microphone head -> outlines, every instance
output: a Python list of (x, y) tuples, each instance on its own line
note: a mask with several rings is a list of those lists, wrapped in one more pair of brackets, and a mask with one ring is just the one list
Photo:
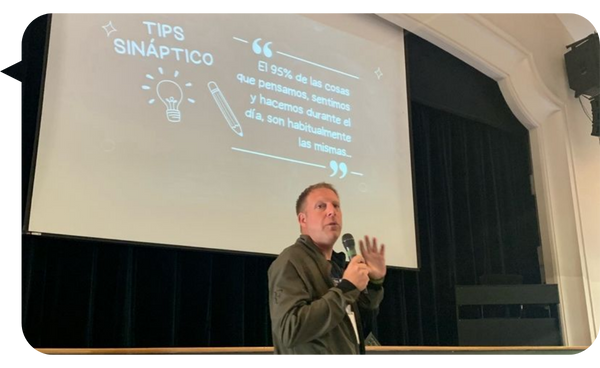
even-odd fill
[(355, 242), (353, 237), (352, 234), (348, 233), (347, 233), (342, 236), (342, 241), (345, 248), (349, 247), (353, 247), (355, 246)]
[(352, 235), (348, 233), (347, 233), (342, 236), (342, 241), (344, 248), (346, 251), (350, 259), (355, 256), (356, 256), (355, 243), (354, 239)]

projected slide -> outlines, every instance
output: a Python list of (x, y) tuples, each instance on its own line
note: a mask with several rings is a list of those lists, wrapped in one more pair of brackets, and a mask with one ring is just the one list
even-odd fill
[(372, 15), (123, 15), (55, 15), (52, 19), (40, 133), (29, 230), (35, 232), (273, 254), (293, 243), (299, 232), (294, 210), (295, 200), (304, 187), (323, 180), (332, 183), (340, 193), (344, 215), (344, 231), (359, 237), (368, 233), (387, 245), (389, 265), (417, 268), (403, 41), (403, 31)]

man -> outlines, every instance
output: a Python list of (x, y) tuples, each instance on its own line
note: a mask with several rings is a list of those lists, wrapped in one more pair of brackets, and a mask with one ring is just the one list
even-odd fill
[(383, 244), (378, 249), (376, 239), (365, 238), (365, 243), (360, 241), (361, 255), (355, 255), (344, 271), (345, 255), (332, 250), (342, 231), (342, 213), (337, 192), (329, 183), (319, 183), (306, 188), (299, 197), (296, 204), (296, 211), (301, 234), (295, 244), (285, 249), (271, 265), (268, 272), (269, 286), (269, 300), (274, 349), (276, 354), (353, 354), (364, 353), (364, 339), (359, 312), (359, 308), (372, 311), (377, 309), (383, 297), (382, 285), (386, 270)]

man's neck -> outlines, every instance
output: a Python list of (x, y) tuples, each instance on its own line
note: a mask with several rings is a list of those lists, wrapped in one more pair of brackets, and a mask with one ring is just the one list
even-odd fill
[(317, 245), (326, 259), (326, 260), (330, 261), (332, 256), (332, 252), (333, 252), (332, 248), (326, 250)]
[(331, 245), (326, 245), (315, 243), (313, 239), (313, 243), (319, 248), (321, 252), (328, 261), (331, 260), (333, 249), (333, 244)]

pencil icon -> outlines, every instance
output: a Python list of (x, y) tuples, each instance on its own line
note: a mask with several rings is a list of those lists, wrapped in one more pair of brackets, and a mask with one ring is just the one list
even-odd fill
[(212, 81), (208, 83), (208, 87), (215, 101), (221, 112), (225, 118), (231, 129), (238, 135), (243, 137), (243, 133), (242, 128), (234, 114), (229, 105), (225, 99), (223, 94), (215, 82)]

